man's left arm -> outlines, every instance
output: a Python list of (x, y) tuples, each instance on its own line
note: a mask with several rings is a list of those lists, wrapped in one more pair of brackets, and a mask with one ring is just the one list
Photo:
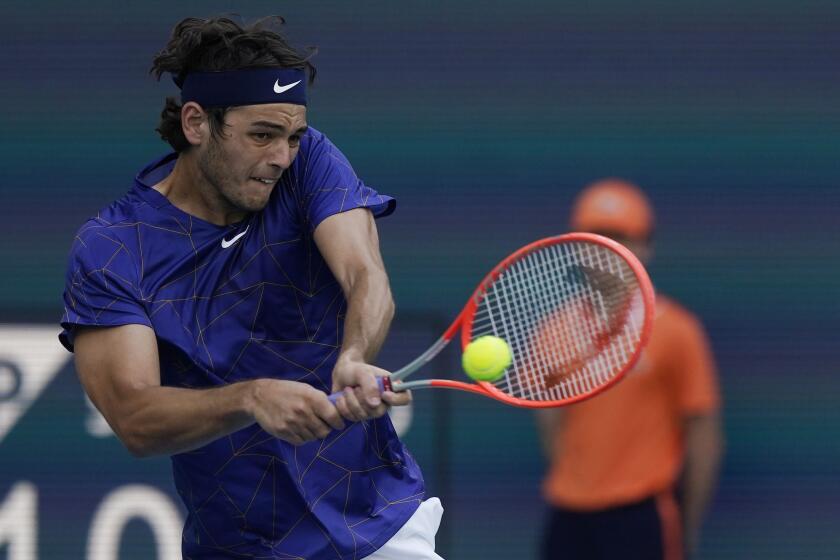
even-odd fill
[(683, 472), (683, 519), (685, 531), (685, 545), (689, 556), (694, 554), (698, 545), (704, 515), (717, 485), (717, 478), (723, 451), (722, 424), (719, 411), (695, 415), (686, 418), (684, 422), (685, 436), (685, 460)]
[(372, 212), (365, 208), (358, 208), (328, 216), (315, 228), (314, 237), (317, 246), (340, 285), (347, 301), (347, 306), (341, 350), (333, 373), (333, 392), (344, 391), (336, 406), (343, 417), (354, 422), (383, 415), (389, 405), (404, 405), (411, 401), (411, 394), (386, 392), (380, 396), (376, 377), (389, 374), (384, 370), (371, 365), (386, 337), (394, 312), (394, 306), (388, 279), (380, 252), (378, 234)]
[(702, 325), (696, 317), (691, 317), (686, 321), (675, 326), (676, 346), (679, 350), (680, 366), (675, 370), (680, 372), (679, 402), (683, 420), (685, 451), (682, 479), (682, 507), (685, 547), (689, 557), (695, 553), (698, 546), (704, 516), (716, 488), (718, 472), (723, 453), (724, 441), (722, 430), (721, 407), (716, 365), (709, 340)]

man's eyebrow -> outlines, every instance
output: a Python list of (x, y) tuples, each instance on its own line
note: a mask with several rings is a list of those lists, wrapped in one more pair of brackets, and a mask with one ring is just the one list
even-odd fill
[[(260, 120), (260, 121), (251, 122), (251, 126), (260, 126), (269, 128), (277, 130), (281, 132), (285, 132), (287, 130), (286, 127), (280, 124), (269, 121)], [(300, 134), (304, 133), (308, 130), (308, 126), (304, 125), (305, 126), (300, 127), (296, 132)]]

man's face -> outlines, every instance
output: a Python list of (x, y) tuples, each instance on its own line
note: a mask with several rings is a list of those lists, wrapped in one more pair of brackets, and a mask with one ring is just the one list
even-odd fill
[(231, 108), (225, 115), (225, 123), (221, 136), (208, 135), (208, 140), (198, 147), (198, 166), (205, 179), (215, 190), (220, 199), (232, 209), (254, 212), (264, 208), (278, 180), (297, 155), (300, 140), (307, 128), (305, 106), (290, 104), (267, 104)]

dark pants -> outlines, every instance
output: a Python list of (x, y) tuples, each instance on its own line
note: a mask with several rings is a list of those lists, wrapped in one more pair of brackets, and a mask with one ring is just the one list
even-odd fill
[[(677, 518), (665, 519), (669, 507), (663, 507), (662, 500), (671, 500), (667, 506), (674, 504), (669, 496), (648, 499), (641, 502), (599, 511), (585, 512), (554, 508), (549, 510), (548, 521), (544, 531), (541, 554), (542, 560), (670, 560), (681, 555), (678, 530), (679, 522)], [(675, 514), (676, 508), (671, 509)]]

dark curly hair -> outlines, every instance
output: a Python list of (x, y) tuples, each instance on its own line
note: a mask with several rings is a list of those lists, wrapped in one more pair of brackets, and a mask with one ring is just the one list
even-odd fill
[[(154, 57), (150, 73), (159, 80), (163, 73), (170, 73), (177, 84), (181, 83), (189, 72), (233, 70), (262, 67), (272, 67), (302, 69), (307, 72), (310, 86), (314, 81), (316, 70), (309, 59), (317, 53), (317, 48), (311, 47), (304, 52), (296, 51), (279, 32), (270, 28), (272, 24), (282, 25), (285, 21), (281, 16), (268, 16), (248, 26), (243, 26), (226, 17), (217, 17), (208, 19), (186, 18), (176, 25), (165, 48)], [(168, 142), (176, 152), (183, 152), (191, 146), (184, 136), (181, 124), (181, 105), (175, 97), (167, 97), (157, 130), (164, 141)], [(224, 126), (224, 117), (229, 108), (207, 108), (212, 135), (219, 137)]]

